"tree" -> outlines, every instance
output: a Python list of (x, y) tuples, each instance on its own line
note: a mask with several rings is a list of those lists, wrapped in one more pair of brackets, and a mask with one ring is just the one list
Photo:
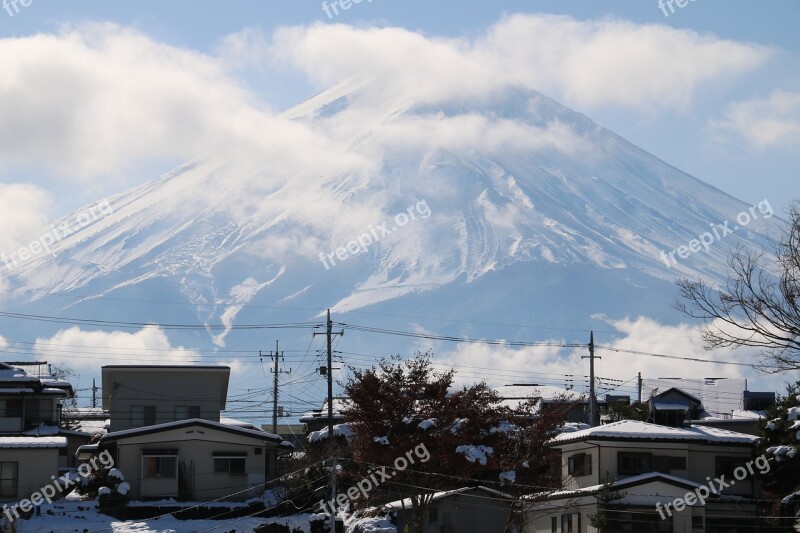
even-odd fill
[(781, 516), (794, 515), (800, 506), (800, 380), (796, 383), (788, 385), (786, 396), (779, 397), (775, 405), (768, 409), (766, 415), (760, 425), (761, 437), (758, 452), (770, 460), (762, 472), (765, 479), (764, 486), (765, 490), (783, 500), (781, 504), (775, 506), (770, 510), (774, 515)]
[[(531, 412), (515, 411), (504, 406), (498, 394), (483, 382), (459, 389), (453, 387), (454, 370), (438, 372), (433, 369), (430, 353), (426, 351), (405, 362), (396, 358), (381, 360), (378, 366), (367, 370), (352, 369), (353, 375), (344, 386), (350, 404), (344, 413), (352, 428), (350, 447), (354, 462), (362, 468), (360, 475), (385, 468), (390, 477), (369, 492), (369, 498), (374, 504), (405, 497), (410, 501), (411, 511), (407, 531), (421, 531), (423, 517), (435, 491), (506, 481), (500, 490), (513, 491), (516, 482), (543, 483), (551, 469), (552, 452), (542, 446), (557, 424), (534, 424), (538, 429), (525, 429), (519, 424)], [(414, 463), (406, 468), (399, 468), (413, 459)]]
[[(761, 368), (764, 372), (775, 373), (800, 369), (800, 202), (795, 202), (788, 211), (790, 225), (783, 238), (775, 247), (776, 265), (769, 263), (764, 253), (756, 253), (740, 247), (729, 258), (729, 278), (725, 286), (719, 291), (704, 281), (679, 280), (681, 300), (673, 306), (688, 316), (704, 320), (703, 337), (706, 349), (747, 346), (760, 348), (763, 358)], [(777, 268), (777, 276), (770, 270), (771, 265)]]

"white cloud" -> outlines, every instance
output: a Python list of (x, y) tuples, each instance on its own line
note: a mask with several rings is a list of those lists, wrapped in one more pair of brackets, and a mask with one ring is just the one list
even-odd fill
[(800, 145), (800, 92), (776, 90), (768, 98), (751, 100), (734, 103), (727, 108), (723, 120), (716, 123), (716, 127), (742, 137), (749, 143), (759, 149), (790, 147)]
[[(709, 352), (702, 347), (700, 326), (687, 324), (665, 325), (644, 317), (634, 319), (606, 320), (620, 336), (615, 340), (603, 341), (604, 334), (595, 335), (596, 345), (609, 347), (597, 349), (596, 376), (628, 382), (618, 392), (625, 394), (635, 392), (637, 372), (642, 372), (643, 378), (692, 377), (700, 378), (709, 377), (749, 378), (750, 390), (783, 390), (787, 376), (762, 376), (750, 367), (692, 361), (635, 354), (613, 351), (621, 350), (736, 363), (759, 363), (759, 355), (755, 349), (721, 349)], [(588, 363), (580, 358), (588, 355), (588, 349), (567, 349), (549, 346), (525, 347), (521, 348), (472, 344), (459, 344), (456, 349), (438, 354), (437, 361), (456, 366), (459, 383), (472, 383), (484, 377), (493, 387), (523, 382), (564, 387), (569, 383), (575, 383), (575, 389), (582, 393), (588, 385)], [(611, 384), (605, 382), (598, 390), (598, 395), (604, 395)], [(564, 340), (552, 339), (551, 343), (560, 344)]]
[(333, 24), (283, 28), (274, 35), (271, 45), (248, 30), (228, 41), (229, 53), (251, 58), (259, 52), (273, 61), (279, 59), (302, 70), (320, 85), (325, 86), (368, 72), (377, 72), (386, 89), (429, 101), (484, 94), (506, 84), (522, 84), (535, 88), (569, 104), (591, 107), (610, 105), (638, 109), (660, 109), (686, 106), (703, 86), (735, 79), (764, 64), (772, 54), (769, 49), (660, 25), (641, 25), (621, 20), (580, 21), (564, 16), (519, 14), (505, 18), (491, 27), (486, 36), (473, 40), (432, 38), (400, 28), (362, 28)]
[[(47, 226), (48, 219), (46, 213), (51, 204), (51, 196), (44, 190), (34, 185), (28, 184), (0, 184), (0, 240), (0, 254), (5, 254), (11, 260), (11, 254), (15, 254), (20, 247), (28, 245), (32, 239), (37, 238)], [(5, 268), (4, 260), (0, 260), (0, 272)]]
[(35, 355), (51, 363), (61, 365), (71, 370), (93, 372), (103, 365), (124, 364), (190, 364), (201, 357), (198, 353), (180, 346), (176, 347), (172, 346), (164, 331), (157, 327), (146, 327), (134, 332), (115, 331), (109, 332), (96, 330), (92, 331), (82, 330), (78, 325), (58, 332), (50, 338), (37, 338), (33, 350)]

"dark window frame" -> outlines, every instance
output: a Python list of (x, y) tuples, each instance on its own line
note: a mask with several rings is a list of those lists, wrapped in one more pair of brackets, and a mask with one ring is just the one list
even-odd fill
[(568, 474), (574, 477), (579, 477), (591, 475), (592, 471), (592, 458), (590, 454), (584, 453), (577, 453), (568, 457), (567, 462), (567, 466)]
[[(653, 471), (653, 454), (646, 452), (633, 452), (617, 451), (617, 471), (619, 475), (637, 475), (645, 473), (649, 473)], [(633, 459), (645, 459), (644, 464), (639, 468), (630, 468), (630, 461)]]

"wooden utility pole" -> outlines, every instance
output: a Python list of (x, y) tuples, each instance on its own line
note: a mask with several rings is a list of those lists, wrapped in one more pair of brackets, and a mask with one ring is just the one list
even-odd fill
[(331, 533), (336, 533), (336, 508), (337, 486), (337, 461), (335, 450), (333, 423), (333, 360), (332, 339), (333, 335), (344, 335), (343, 329), (337, 333), (333, 333), (333, 326), (330, 315), (330, 308), (327, 311), (326, 330), (327, 356), (327, 405), (328, 427), (328, 439), (329, 453), (331, 457), (331, 512), (330, 529)]
[(589, 356), (583, 356), (582, 359), (588, 358), (590, 363), (589, 370), (589, 398), (590, 420), (589, 422), (591, 427), (595, 427), (597, 424), (598, 412), (595, 385), (594, 360), (595, 360), (594, 349), (595, 347), (593, 337), (593, 331), (590, 331), (590, 339), (588, 347), (589, 349)]
[(641, 372), (638, 372), (638, 403), (641, 403), (642, 399), (642, 381)]
[(273, 392), (273, 413), (272, 432), (277, 435), (278, 429), (277, 430), (278, 422), (278, 409), (279, 387), (279, 375), (282, 373), (291, 374), (291, 367), (288, 371), (279, 369), (279, 360), (283, 358), (283, 354), (279, 350), (279, 341), (276, 339), (276, 349), (274, 355), (274, 367), (273, 371), (274, 375)]

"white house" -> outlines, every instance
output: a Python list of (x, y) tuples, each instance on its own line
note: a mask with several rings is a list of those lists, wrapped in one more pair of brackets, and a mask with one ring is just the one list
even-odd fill
[[(767, 462), (753, 459), (754, 436), (708, 427), (675, 428), (628, 420), (559, 435), (547, 443), (561, 451), (563, 488), (555, 493), (533, 495), (524, 509), (526, 532), (573, 533), (598, 531), (591, 524), (591, 516), (608, 518), (610, 531), (681, 532), (685, 531), (730, 532), (733, 524), (739, 527), (756, 524), (756, 500), (760, 495), (755, 476), (769, 466)], [(709, 488), (707, 497), (701, 503), (696, 496), (705, 492)], [(717, 480), (729, 485), (721, 486)]]

